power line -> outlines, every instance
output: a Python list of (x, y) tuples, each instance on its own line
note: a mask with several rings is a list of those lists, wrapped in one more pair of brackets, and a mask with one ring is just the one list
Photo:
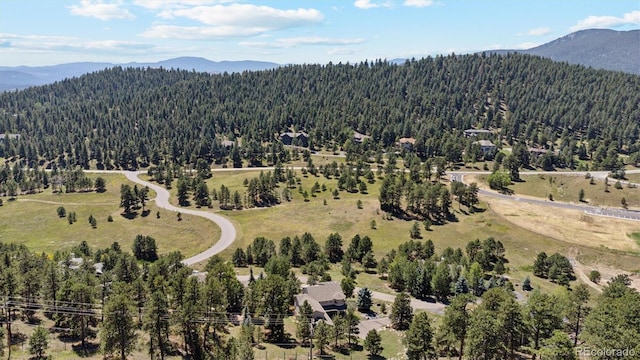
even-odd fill
[[(28, 301), (20, 297), (11, 297), (11, 300), (0, 303), (0, 309), (28, 311), (39, 311), (57, 314), (80, 316), (103, 316), (117, 313), (115, 312), (107, 313), (99, 306), (93, 303), (71, 302), (66, 302), (62, 301), (63, 306), (57, 305), (52, 305), (53, 301), (45, 301), (44, 303)], [(199, 310), (196, 317), (188, 322), (200, 323), (227, 324), (232, 321), (222, 319), (228, 319), (242, 316), (242, 313), (222, 311), (213, 311)], [(255, 319), (261, 322), (266, 318), (270, 322), (278, 324), (285, 324), (284, 319), (296, 315), (293, 313), (255, 313)], [(163, 320), (170, 320), (175, 319), (175, 315), (179, 313), (180, 309), (167, 308), (169, 314), (162, 317)], [(147, 308), (143, 307), (136, 307), (141, 313), (145, 312)], [(313, 317), (309, 315), (309, 320)]]

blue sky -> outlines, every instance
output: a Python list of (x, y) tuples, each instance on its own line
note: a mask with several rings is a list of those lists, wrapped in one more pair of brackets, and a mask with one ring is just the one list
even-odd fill
[(577, 30), (592, 28), (627, 30), (640, 28), (640, 0), (375, 0), (273, 0), (269, 1), (193, 0), (0, 0), (0, 65), (9, 66), (23, 65), (38, 66), (80, 61), (91, 61), (121, 63), (157, 61), (182, 56), (196, 56), (214, 60), (257, 60), (281, 63), (298, 63), (357, 62), (369, 59), (421, 58), (430, 55), (473, 52), (490, 49), (518, 49), (534, 47)]

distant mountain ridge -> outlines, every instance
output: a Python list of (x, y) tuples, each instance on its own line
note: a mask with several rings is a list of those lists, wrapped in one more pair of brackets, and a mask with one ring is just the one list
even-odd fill
[(575, 32), (534, 48), (523, 50), (494, 50), (486, 52), (502, 54), (514, 52), (540, 56), (556, 61), (560, 61), (600, 69), (630, 73), (640, 75), (640, 30), (620, 31), (605, 29), (589, 29)]
[(199, 57), (180, 57), (157, 62), (141, 63), (134, 62), (123, 64), (95, 62), (82, 62), (38, 67), (20, 66), (14, 67), (0, 66), (0, 91), (19, 89), (51, 83), (65, 79), (80, 76), (84, 74), (118, 66), (127, 67), (135, 67), (170, 68), (201, 72), (216, 73), (266, 70), (276, 68), (283, 65), (277, 63), (245, 60), (247, 61), (224, 61), (218, 62)]
[[(503, 54), (516, 52), (544, 57), (553, 60), (613, 71), (620, 71), (640, 75), (640, 30), (620, 31), (604, 29), (590, 29), (575, 32), (534, 48), (523, 50), (489, 50), (483, 52), (490, 53)], [(213, 61), (200, 57), (179, 57), (158, 62), (140, 63), (133, 62), (124, 64), (120, 64), (97, 62), (82, 62), (38, 67), (20, 66), (14, 67), (0, 66), (0, 92), (47, 84), (116, 66), (133, 67), (173, 68), (200, 72), (217, 73), (267, 70), (282, 66), (282, 64), (249, 60), (243, 61)], [(393, 59), (391, 63), (403, 64), (406, 59)]]

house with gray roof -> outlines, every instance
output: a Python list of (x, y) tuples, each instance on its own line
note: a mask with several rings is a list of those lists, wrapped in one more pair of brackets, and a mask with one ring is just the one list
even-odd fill
[(313, 310), (313, 321), (323, 320), (332, 325), (332, 317), (338, 313), (346, 311), (347, 307), (346, 302), (346, 298), (340, 286), (337, 282), (322, 282), (315, 285), (307, 286), (302, 288), (302, 294), (295, 295), (294, 302), (296, 313), (299, 314), (301, 306), (307, 301)]
[(361, 143), (365, 141), (367, 139), (371, 139), (371, 136), (366, 135), (354, 130), (353, 134), (353, 138), (356, 143)]
[(496, 146), (492, 141), (488, 140), (479, 140), (472, 143), (475, 144), (479, 146), (484, 156), (495, 151), (496, 150)]
[(476, 137), (479, 135), (488, 135), (493, 133), (489, 130), (485, 129), (465, 129), (464, 132), (465, 137)]
[(308, 146), (309, 136), (306, 132), (302, 131), (297, 132), (284, 132), (279, 135), (281, 142), (285, 145), (296, 145), (305, 147)]

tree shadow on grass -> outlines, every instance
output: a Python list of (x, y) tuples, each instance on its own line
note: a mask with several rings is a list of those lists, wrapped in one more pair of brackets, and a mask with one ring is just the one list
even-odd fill
[(373, 355), (369, 354), (368, 357), (369, 360), (386, 360), (387, 358), (380, 355)]
[(72, 345), (72, 349), (77, 356), (82, 357), (91, 357), (98, 353), (101, 347), (97, 344), (87, 342), (84, 349), (83, 349), (81, 344), (76, 344)]
[(507, 188), (503, 188), (499, 190), (499, 193), (506, 195), (513, 195), (514, 193), (515, 192), (511, 189)]
[(38, 317), (30, 317), (27, 319), (27, 323), (30, 325), (41, 325), (42, 323), (42, 319)]
[(280, 348), (285, 349), (292, 349), (296, 348), (298, 344), (297, 343), (294, 338), (288, 337), (283, 342), (275, 344), (276, 345)]
[(21, 332), (17, 331), (14, 330), (11, 335), (10, 342), (13, 347), (13, 345), (24, 344), (27, 340), (28, 339), (27, 335)]
[(123, 212), (125, 213), (121, 213), (121, 216), (129, 220), (131, 220), (135, 219), (138, 215), (138, 213), (136, 212)]

